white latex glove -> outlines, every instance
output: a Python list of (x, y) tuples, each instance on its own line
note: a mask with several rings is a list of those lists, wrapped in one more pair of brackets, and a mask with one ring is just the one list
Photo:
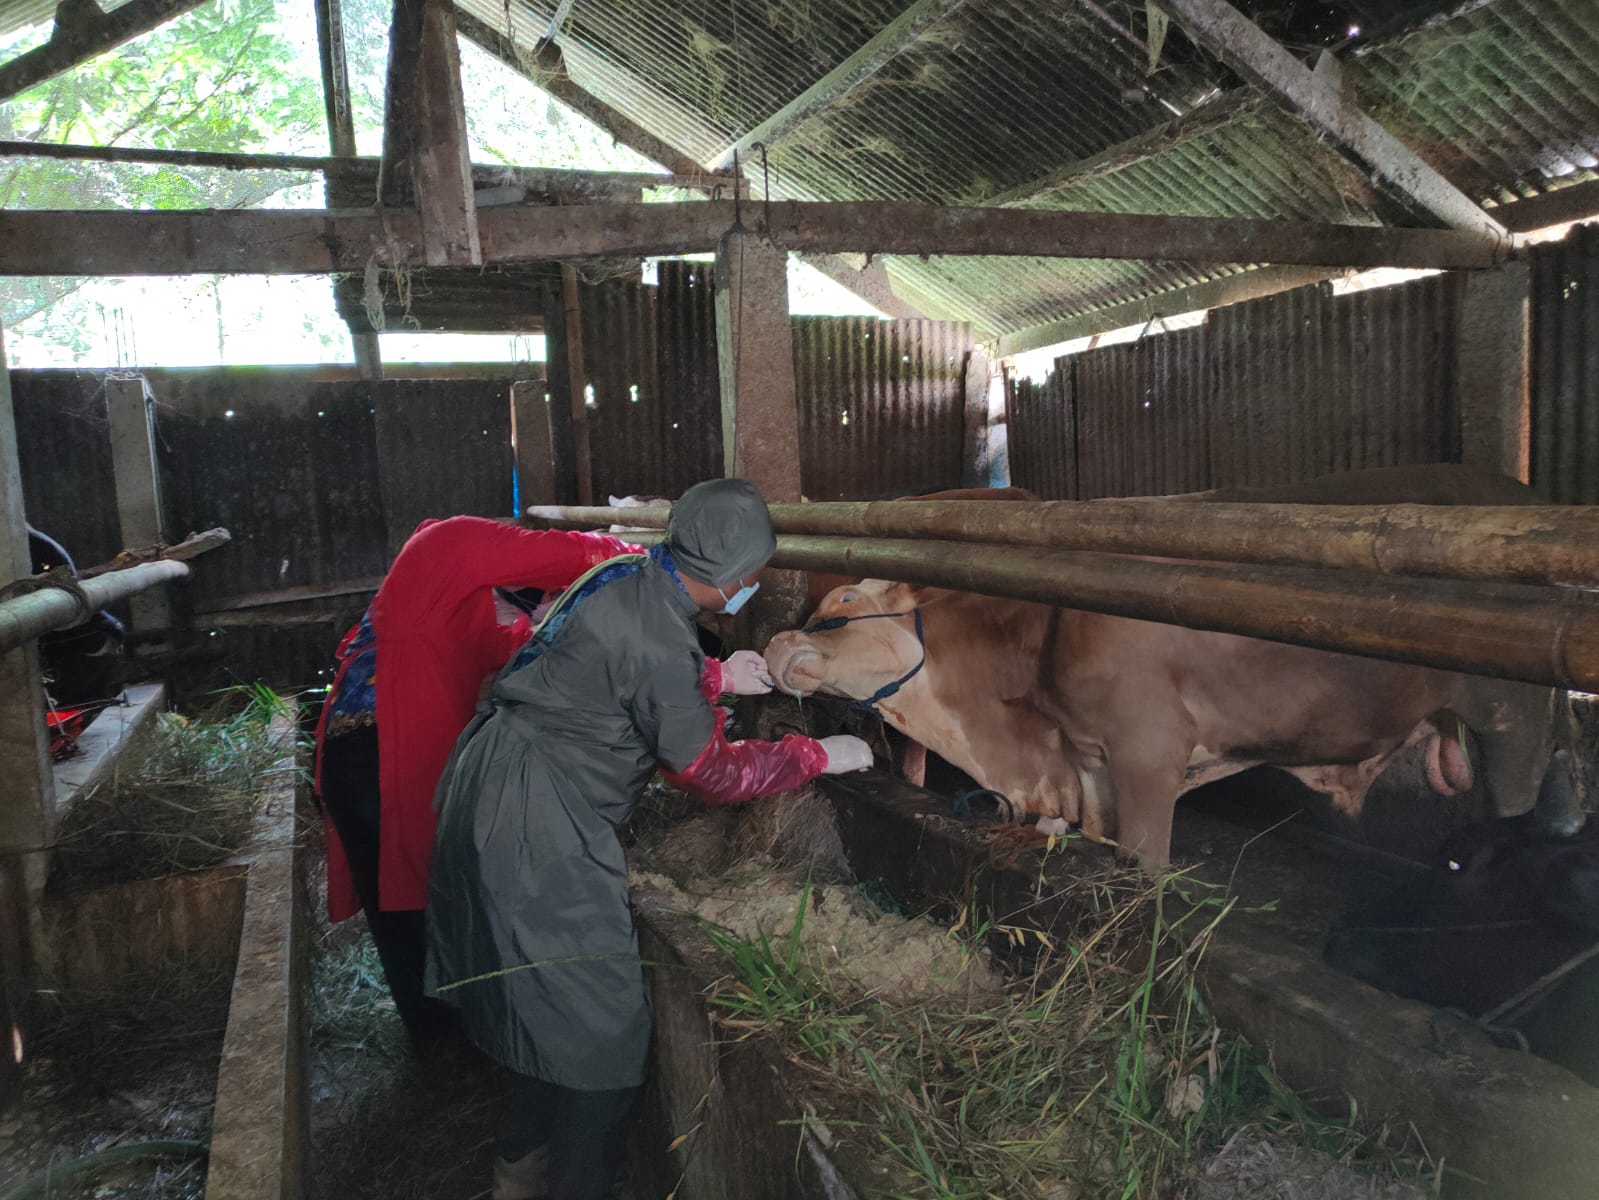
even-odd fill
[(773, 691), (773, 680), (765, 659), (757, 652), (750, 650), (739, 650), (721, 663), (723, 692), (738, 695), (762, 695)]
[(869, 769), (873, 764), (873, 755), (870, 747), (863, 739), (849, 735), (837, 735), (819, 740), (827, 755), (827, 764), (822, 773), (832, 775)]

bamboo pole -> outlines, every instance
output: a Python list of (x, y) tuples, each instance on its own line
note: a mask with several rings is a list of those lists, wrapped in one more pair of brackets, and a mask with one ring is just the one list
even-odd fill
[[(1366, 572), (1176, 563), (1109, 554), (933, 541), (780, 535), (772, 567), (848, 574), (960, 590), (1408, 663), (1581, 690), (1599, 690), (1599, 604), (1586, 595), (1556, 588), (1375, 577)], [(644, 531), (626, 536), (641, 545), (659, 542), (664, 534)]]
[[(1363, 570), (1387, 576), (1423, 576), (1485, 581), (1599, 586), (1599, 508), (1579, 506), (1307, 505), (1149, 499), (1041, 502), (985, 501), (895, 501), (771, 505), (774, 526), (780, 534), (914, 538), (1241, 563)], [(665, 526), (666, 510), (538, 507), (529, 516), (584, 525)]]
[(103, 607), (147, 590), (161, 583), (189, 575), (189, 565), (175, 559), (143, 564), (78, 582), (83, 598), (62, 587), (46, 587), (0, 602), (0, 651), (11, 649), (29, 639), (57, 629), (65, 629), (84, 622)]

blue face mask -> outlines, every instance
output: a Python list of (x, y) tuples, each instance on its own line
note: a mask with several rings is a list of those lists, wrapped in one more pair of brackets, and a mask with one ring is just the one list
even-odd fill
[(758, 591), (760, 586), (758, 582), (751, 585), (741, 587), (732, 597), (728, 597), (720, 588), (716, 589), (725, 602), (722, 613), (729, 615), (737, 614)]

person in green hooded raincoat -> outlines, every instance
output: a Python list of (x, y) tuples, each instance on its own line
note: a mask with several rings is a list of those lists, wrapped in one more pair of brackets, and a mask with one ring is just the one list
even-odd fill
[[(609, 1195), (620, 1160), (620, 1128), (644, 1078), (652, 1021), (629, 903), (626, 864), (617, 833), (658, 768), (687, 792), (711, 803), (735, 803), (796, 788), (819, 774), (864, 769), (872, 760), (866, 744), (853, 737), (727, 742), (714, 698), (725, 691), (769, 692), (771, 681), (758, 655), (746, 651), (708, 669), (693, 625), (699, 611), (736, 612), (758, 588), (758, 577), (777, 545), (759, 490), (744, 480), (714, 480), (692, 487), (673, 507), (665, 540), (646, 555), (620, 555), (572, 586), (496, 680), (491, 709), (464, 732), (443, 778), (428, 907), (428, 992), (458, 1007), (467, 1038), (518, 1077), (497, 1145), (493, 1200), (590, 1200)], [(548, 1145), (546, 1192), (537, 1191), (536, 1153)]]

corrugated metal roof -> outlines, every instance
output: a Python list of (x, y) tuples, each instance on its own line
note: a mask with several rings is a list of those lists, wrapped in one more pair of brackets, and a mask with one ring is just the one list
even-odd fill
[[(1155, 72), (1148, 73), (1144, 4), (1127, 0), (970, 0), (927, 30), (863, 85), (769, 141), (774, 194), (799, 198), (869, 198), (967, 205), (998, 197), (1040, 207), (1401, 224), (1417, 219), (1376, 194), (1360, 172), (1270, 101), (1240, 106), (1234, 119), (1211, 123), (1121, 164), (1101, 161), (1108, 150), (1151, 137), (1170, 119), (1247, 88), (1237, 77), (1172, 26)], [(1587, 0), (1236, 0), (1240, 8), (1307, 61), (1318, 47), (1334, 46), (1367, 109), (1475, 198), (1497, 204), (1592, 175), (1599, 164), (1599, 4)], [(575, 81), (686, 153), (705, 163), (825, 77), (908, 9), (905, 0), (576, 0), (558, 37)], [(1230, 273), (1241, 267), (1036, 260), (935, 260), (889, 261), (890, 274), (930, 315), (967, 320), (984, 333), (1015, 330)], [(547, 31), (558, 0), (463, 0), (463, 7), (530, 48)], [(1020, 200), (1015, 193), (1086, 160), (1097, 171)], [(0, 25), (46, 14), (39, 0), (0, 0)]]
[[(1143, 5), (1111, 0), (1042, 6), (1027, 0), (972, 0), (935, 26), (864, 85), (775, 140), (771, 150), (774, 193), (794, 197), (907, 199), (946, 204), (982, 203), (1136, 138), (1242, 82), (1172, 27), (1156, 73), (1146, 76)], [(1542, 190), (1562, 177), (1581, 177), (1599, 158), (1599, 9), (1591, 0), (1409, 0), (1349, 0), (1333, 5), (1284, 0), (1241, 0), (1240, 7), (1297, 53), (1335, 45), (1371, 111), (1476, 197), (1491, 203)], [(578, 0), (559, 38), (577, 79), (653, 131), (705, 162), (817, 82), (905, 9), (909, 0), (756, 0), (705, 5), (696, 0)], [(1415, 221), (1294, 118), (1266, 103), (1145, 157), (1020, 202), (1037, 207), (1403, 224)], [(929, 315), (967, 320), (984, 332), (1012, 331), (1231, 273), (1242, 267), (1015, 259), (889, 260), (890, 275)], [(547, 29), (555, 0), (511, 0), (516, 32), (529, 43)], [(501, 28), (507, 19), (494, 0), (468, 0), (466, 5)], [(1362, 44), (1373, 33), (1387, 39), (1375, 50)]]

